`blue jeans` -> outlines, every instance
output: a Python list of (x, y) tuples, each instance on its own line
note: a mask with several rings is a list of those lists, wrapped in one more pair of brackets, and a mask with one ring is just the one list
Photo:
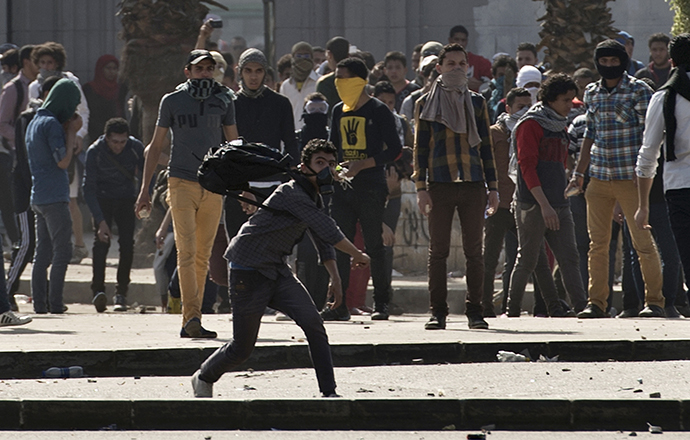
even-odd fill
[[(4, 313), (12, 309), (9, 302), (6, 283), (5, 279), (4, 264), (0, 264), (0, 314)], [(2, 235), (0, 235), (0, 249), (2, 249)]]
[(46, 299), (47, 287), (47, 269), (51, 264), (49, 292), (49, 308), (51, 313), (63, 313), (63, 289), (66, 270), (72, 256), (72, 222), (68, 202), (40, 205), (31, 205), (36, 215), (36, 246), (32, 271), (31, 286), (34, 308), (35, 313), (46, 313), (48, 308)]
[(210, 383), (218, 381), (223, 374), (236, 368), (249, 358), (254, 348), (257, 339), (262, 317), (267, 306), (280, 311), (291, 317), (304, 332), (309, 346), (310, 354), (316, 373), (320, 391), (324, 393), (334, 392), (336, 386), (330, 347), (322, 319), (305, 287), (291, 273), (289, 277), (280, 272), (276, 280), (271, 280), (255, 270), (244, 270), (230, 269), (230, 291), (233, 307), (233, 340), (215, 351), (201, 366), (200, 379)]

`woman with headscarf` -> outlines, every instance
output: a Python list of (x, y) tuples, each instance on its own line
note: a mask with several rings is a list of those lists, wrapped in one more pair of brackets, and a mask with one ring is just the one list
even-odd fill
[(127, 92), (126, 86), (118, 82), (118, 77), (119, 61), (115, 56), (107, 54), (101, 56), (97, 61), (95, 69), (94, 79), (83, 87), (84, 94), (85, 94), (90, 112), (90, 122), (88, 128), (89, 142), (95, 142), (103, 132), (106, 121), (112, 118), (119, 117), (125, 117), (125, 99)]

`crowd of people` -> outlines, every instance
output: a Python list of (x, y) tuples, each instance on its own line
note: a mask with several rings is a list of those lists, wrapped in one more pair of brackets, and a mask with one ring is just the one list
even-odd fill
[[(158, 249), (153, 264), (162, 304), (171, 313), (182, 314), (181, 338), (217, 338), (217, 333), (202, 326), (202, 314), (233, 312), (234, 338), (205, 361), (192, 380), (197, 397), (212, 397), (212, 384), (251, 355), (263, 314), (275, 312), (277, 320), (294, 320), (306, 333), (323, 396), (337, 395), (324, 321), (348, 321), (354, 313), (385, 321), (390, 318), (393, 247), (401, 206), (401, 180), (412, 179), (420, 212), (429, 220), (428, 284), (431, 316), (424, 329), (445, 330), (448, 311), (447, 266), (455, 211), (460, 219), (467, 288), (465, 312), (469, 329), (489, 329), (487, 318), (502, 314), (519, 318), (528, 281), (534, 282), (535, 316), (594, 318), (610, 317), (618, 237), (623, 241), (623, 309), (617, 317), (681, 317), (690, 311), (684, 273), (690, 272), (690, 196), (690, 123), (690, 34), (649, 36), (649, 64), (632, 59), (633, 37), (626, 32), (598, 44), (593, 54), (596, 71), (552, 72), (530, 42), (517, 45), (514, 56), (500, 52), (489, 60), (467, 50), (469, 32), (462, 25), (451, 28), (447, 44), (432, 40), (414, 47), (410, 61), (403, 52), (391, 51), (378, 63), (370, 52), (355, 49), (344, 37), (332, 37), (322, 49), (302, 40), (277, 62), (277, 75), (260, 49), (233, 46), (234, 53), (215, 51), (212, 18), (202, 25), (195, 48), (181, 67), (187, 80), (161, 99), (152, 139), (146, 147), (132, 134), (128, 87), (118, 79), (119, 59), (109, 54), (98, 59), (93, 80), (82, 87), (77, 76), (65, 70), (67, 56), (59, 42), (1, 48), (4, 86), (0, 98), (0, 208), (8, 239), (13, 245), (10, 268), (0, 281), (0, 325), (26, 325), (32, 317), (18, 315), (14, 298), (22, 271), (32, 261), (31, 296), (35, 314), (66, 312), (62, 292), (67, 266), (87, 256), (78, 201), (82, 194), (93, 219), (93, 305), (99, 314), (108, 308), (104, 267), (116, 226), (120, 252), (112, 310), (126, 312), (137, 222), (157, 210), (162, 219), (153, 239)], [(247, 190), (216, 194), (201, 186), (196, 174), (208, 149), (233, 140), (236, 147), (255, 142), (289, 155), (294, 172), (248, 182)], [(505, 251), (502, 295), (495, 295), (494, 282), (501, 251)], [(369, 275), (373, 283), (373, 309), (366, 306), (363, 295)], [(296, 248), (294, 271), (287, 263)]]

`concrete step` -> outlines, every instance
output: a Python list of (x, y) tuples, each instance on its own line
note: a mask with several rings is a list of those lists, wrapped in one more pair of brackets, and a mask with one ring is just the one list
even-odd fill
[[(214, 399), (193, 399), (189, 377), (102, 378), (13, 380), (0, 382), (1, 429), (97, 429), (114, 425), (119, 429), (261, 429), (343, 430), (354, 429), (411, 430), (439, 430), (452, 426), (456, 429), (476, 430), (490, 423), (500, 430), (622, 430), (646, 431), (648, 423), (662, 427), (665, 432), (690, 428), (690, 394), (685, 386), (690, 362), (560, 363), (519, 363), (341, 368), (335, 369), (341, 399), (319, 398), (314, 371), (309, 369), (257, 372), (248, 371), (228, 373), (214, 386)], [(649, 397), (658, 392), (661, 398)]]

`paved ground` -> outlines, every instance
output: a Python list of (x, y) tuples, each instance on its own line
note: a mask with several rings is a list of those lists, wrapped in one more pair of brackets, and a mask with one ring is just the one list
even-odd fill
[[(48, 431), (12, 432), (10, 437), (16, 440), (89, 440), (93, 439), (106, 440), (193, 440), (259, 439), (280, 440), (322, 440), (326, 438), (332, 440), (434, 440), (465, 439), (468, 434), (475, 434), (481, 431), (417, 431), (413, 432), (387, 431), (217, 431), (199, 430), (197, 431), (126, 431), (112, 432), (102, 431), (54, 432)], [(489, 440), (531, 440), (535, 439), (552, 440), (615, 440), (630, 439), (631, 432), (607, 432), (601, 431), (575, 432), (492, 431), (485, 438)], [(636, 439), (687, 439), (689, 434), (681, 432), (665, 432), (663, 438), (647, 432), (636, 432)]]

